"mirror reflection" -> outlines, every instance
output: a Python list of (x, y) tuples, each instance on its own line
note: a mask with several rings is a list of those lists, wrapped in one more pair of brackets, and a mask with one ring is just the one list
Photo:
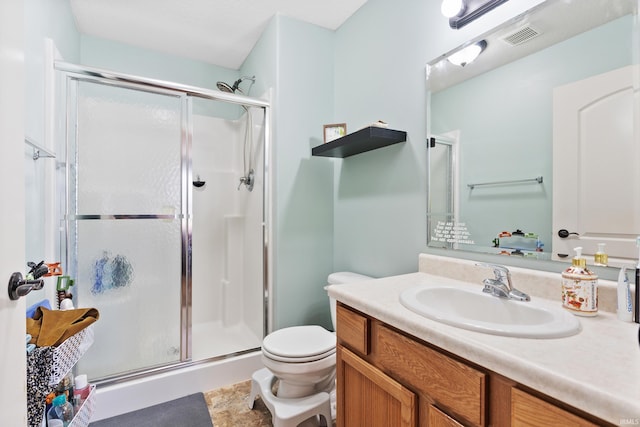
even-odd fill
[(634, 241), (640, 233), (640, 180), (637, 172), (640, 153), (638, 141), (639, 117), (637, 34), (637, 2), (624, 0), (584, 2), (559, 0), (548, 2), (465, 45), (487, 42), (475, 61), (462, 66), (451, 64), (445, 55), (429, 63), (428, 131), (431, 136), (428, 153), (428, 246), (526, 257), (548, 260), (570, 260), (575, 247), (580, 246), (592, 265), (599, 246), (608, 253), (609, 265), (627, 265), (639, 254)]

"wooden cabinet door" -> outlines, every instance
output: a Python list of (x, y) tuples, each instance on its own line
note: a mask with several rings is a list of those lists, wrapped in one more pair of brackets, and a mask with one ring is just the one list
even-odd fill
[(431, 404), (429, 408), (428, 425), (430, 427), (464, 427), (463, 425), (451, 417), (447, 414)]
[(342, 346), (337, 347), (337, 427), (417, 427), (417, 396), (399, 383)]

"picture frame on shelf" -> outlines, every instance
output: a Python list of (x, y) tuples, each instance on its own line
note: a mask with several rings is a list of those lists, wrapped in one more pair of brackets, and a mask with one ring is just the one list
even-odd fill
[(324, 143), (327, 143), (342, 137), (347, 134), (347, 128), (346, 123), (340, 123), (336, 124), (327, 124), (323, 126), (323, 131)]

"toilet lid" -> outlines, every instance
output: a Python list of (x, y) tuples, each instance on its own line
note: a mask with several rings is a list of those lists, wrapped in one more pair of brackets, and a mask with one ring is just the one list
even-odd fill
[(336, 342), (336, 336), (320, 326), (312, 325), (310, 326), (296, 326), (281, 329), (272, 333), (265, 337), (262, 344), (263, 350), (272, 355), (288, 359), (297, 358), (303, 358), (307, 359), (316, 356), (325, 356), (335, 352)]

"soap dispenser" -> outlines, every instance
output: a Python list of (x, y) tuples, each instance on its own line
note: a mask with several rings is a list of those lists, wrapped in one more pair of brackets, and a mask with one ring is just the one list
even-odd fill
[(594, 255), (594, 264), (597, 266), (608, 266), (608, 255), (605, 253), (604, 248), (606, 244), (604, 243), (597, 243), (598, 249)]
[(576, 315), (583, 316), (596, 316), (598, 309), (598, 276), (586, 267), (586, 259), (582, 257), (582, 247), (573, 248), (577, 255), (572, 259), (572, 265), (562, 273), (562, 304), (564, 308)]

